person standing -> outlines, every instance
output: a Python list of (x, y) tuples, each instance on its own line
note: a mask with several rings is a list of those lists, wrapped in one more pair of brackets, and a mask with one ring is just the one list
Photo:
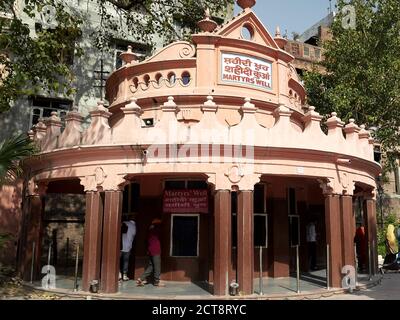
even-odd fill
[[(120, 264), (121, 270), (120, 275), (120, 280), (127, 281), (129, 280), (128, 274), (129, 262), (131, 252), (133, 244), (136, 234), (136, 224), (134, 215), (130, 215), (127, 221), (122, 222), (122, 245), (120, 257), (121, 262)], [(122, 271), (122, 278), (121, 276)]]
[(161, 219), (153, 219), (148, 232), (147, 245), (148, 255), (149, 259), (147, 267), (144, 272), (137, 280), (137, 286), (143, 286), (148, 283), (147, 279), (152, 275), (154, 280), (153, 283), (154, 286), (164, 287), (166, 285), (160, 282), (161, 268), (161, 246), (160, 242), (161, 226)]
[(312, 270), (317, 270), (316, 256), (317, 254), (317, 242), (316, 244), (317, 238), (316, 227), (315, 220), (311, 220), (307, 226), (306, 229), (306, 238), (308, 245), (310, 268)]
[(358, 262), (358, 266), (359, 272), (365, 272), (365, 271), (367, 267), (368, 245), (366, 234), (364, 226), (359, 226), (356, 230), (355, 240)]

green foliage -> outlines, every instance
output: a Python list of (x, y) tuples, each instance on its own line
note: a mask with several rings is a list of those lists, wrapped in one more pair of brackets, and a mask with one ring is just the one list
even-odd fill
[[(154, 35), (163, 39), (166, 44), (176, 40), (190, 40), (190, 36), (193, 32), (198, 31), (197, 22), (204, 18), (205, 9), (209, 8), (211, 13), (220, 18), (227, 13), (228, 8), (233, 8), (234, 0), (205, 0), (201, 1), (189, 0), (90, 0), (98, 3), (98, 14), (102, 19), (102, 26), (95, 34), (94, 39), (97, 39), (96, 44), (99, 48), (105, 47), (112, 41), (116, 34), (125, 38), (129, 36), (136, 38), (136, 40), (150, 45), (154, 45)], [(117, 20), (113, 13), (116, 8), (119, 15)], [(121, 25), (119, 18), (123, 18), (126, 24)]]
[[(28, 26), (23, 23), (21, 17), (14, 10), (14, 0), (1, 0), (0, 5), (0, 11), (12, 13), (12, 19), (0, 19), (0, 90), (0, 113), (8, 110), (14, 101), (20, 97), (44, 93), (58, 96), (71, 97), (76, 92), (72, 85), (74, 78), (71, 68), (71, 56), (81, 56), (82, 50), (78, 45), (84, 17), (67, 1), (47, 0), (25, 0), (24, 14), (33, 19), (49, 5), (53, 6), (56, 10), (55, 19), (57, 27), (48, 29), (37, 29), (34, 36)], [(189, 39), (191, 33), (197, 29), (196, 23), (204, 16), (204, 11), (207, 6), (214, 13), (225, 13), (234, 0), (206, 0), (202, 1), (186, 0), (86, 0), (86, 4), (81, 1), (80, 6), (96, 6), (100, 17), (100, 28), (95, 29), (91, 37), (95, 46), (107, 49), (115, 38), (126, 38), (130, 37), (147, 44), (151, 47), (154, 43), (154, 34), (164, 39), (166, 43), (179, 39)]]
[[(354, 0), (348, 1), (338, 0), (338, 13), (332, 27), (333, 39), (322, 44), (325, 49), (325, 59), (321, 64), (326, 69), (326, 73), (320, 75), (317, 71), (307, 73), (304, 78), (310, 104), (315, 105), (321, 114), (327, 114), (334, 111), (345, 121), (354, 118), (358, 124), (377, 127), (376, 137), (382, 144), (383, 150), (392, 152), (389, 156), (396, 156), (396, 150), (399, 145), (400, 133), (398, 129), (400, 124), (400, 0)], [(343, 22), (346, 18), (347, 12), (342, 13), (342, 8), (348, 3), (354, 6), (356, 14), (356, 28), (346, 28)]]
[(5, 182), (9, 182), (15, 180), (22, 172), (21, 162), (27, 157), (34, 155), (36, 152), (36, 147), (29, 139), (26, 135), (22, 134), (20, 135), (14, 136), (4, 141), (0, 147), (0, 185)]
[(0, 251), (4, 246), (11, 238), (12, 237), (8, 234), (0, 234)]
[(61, 4), (54, 0), (26, 0), (23, 13), (33, 18), (36, 10), (40, 12), (45, 5), (52, 5), (56, 9), (55, 14), (56, 27), (45, 29), (37, 26), (35, 35), (23, 22), (20, 15), (15, 12), (13, 6), (14, 0), (0, 1), (0, 11), (12, 13), (12, 20), (6, 19), (0, 20), (0, 63), (2, 74), (0, 81), (0, 112), (6, 111), (18, 97), (35, 94), (42, 92), (50, 94), (67, 96), (72, 93), (71, 88), (73, 77), (70, 67), (70, 56), (79, 55), (81, 51), (76, 46), (76, 42), (81, 33), (79, 26), (81, 22)]
[(400, 221), (394, 213), (392, 213), (384, 217), (383, 226), (381, 225), (378, 226), (377, 240), (378, 242), (378, 254), (383, 256), (383, 258), (386, 254), (386, 247), (385, 243), (386, 237), (387, 228), (389, 224), (393, 224), (394, 225), (396, 230), (400, 227)]

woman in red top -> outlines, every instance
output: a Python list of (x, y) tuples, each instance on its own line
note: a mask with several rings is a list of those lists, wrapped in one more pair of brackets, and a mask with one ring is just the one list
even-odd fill
[(166, 286), (160, 282), (161, 266), (161, 246), (160, 242), (161, 224), (161, 219), (153, 219), (151, 226), (149, 227), (148, 238), (147, 240), (149, 261), (146, 269), (142, 275), (138, 278), (137, 283), (138, 286), (143, 286), (148, 283), (147, 278), (153, 274), (154, 281), (153, 284), (155, 286)]

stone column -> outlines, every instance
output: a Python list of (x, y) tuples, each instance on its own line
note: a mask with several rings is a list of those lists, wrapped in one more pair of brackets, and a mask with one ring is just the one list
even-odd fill
[[(20, 272), (24, 280), (29, 281), (31, 273), (32, 259), (34, 264), (33, 277), (34, 280), (38, 279), (40, 272), (41, 243), (42, 237), (42, 224), (43, 202), (41, 196), (37, 194), (29, 195), (26, 199), (27, 210), (24, 219), (25, 229), (25, 233), (23, 236), (23, 242), (20, 248), (21, 252), (21, 259)], [(33, 256), (33, 244), (35, 247), (35, 251)]]
[(122, 190), (115, 190), (113, 191), (105, 191), (104, 217), (103, 224), (103, 242), (102, 251), (101, 274), (101, 290), (105, 293), (116, 293), (118, 290), (118, 277), (119, 271), (120, 249), (121, 224), (122, 212)]
[(229, 190), (217, 190), (214, 199), (215, 203), (214, 208), (214, 266), (213, 276), (214, 295), (228, 295), (229, 281), (229, 271), (231, 260), (231, 250), (232, 246), (231, 241), (231, 194)]
[(341, 211), (340, 200), (340, 196), (336, 194), (329, 193), (325, 193), (325, 211), (326, 233), (326, 241), (330, 248), (330, 253), (329, 262), (330, 272), (329, 276), (330, 280), (330, 286), (337, 288), (341, 287), (341, 280), (342, 258), (342, 248), (341, 221), (340, 215)]
[(367, 219), (366, 224), (367, 222), (367, 235), (369, 247), (371, 248), (370, 253), (371, 251), (371, 270), (372, 274), (376, 274), (378, 269), (378, 265), (377, 238), (377, 229), (376, 206), (376, 200), (373, 195), (368, 194), (365, 198), (365, 203)]
[(340, 197), (341, 213), (342, 252), (343, 265), (350, 265), (355, 267), (354, 237), (355, 237), (353, 207), (353, 200), (352, 196), (348, 195), (344, 195)]
[(253, 294), (254, 255), (253, 226), (253, 191), (240, 191), (238, 195), (237, 231), (238, 236), (237, 253), (237, 265), (238, 279), (240, 290), (245, 294)]
[(83, 291), (89, 291), (90, 283), (93, 280), (100, 280), (101, 243), (103, 212), (103, 201), (100, 192), (94, 191), (86, 192), (86, 208), (84, 234), (84, 246), (82, 280)]

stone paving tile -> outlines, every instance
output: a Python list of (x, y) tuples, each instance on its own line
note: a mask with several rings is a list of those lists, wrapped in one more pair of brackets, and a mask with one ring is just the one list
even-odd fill
[[(214, 297), (210, 292), (206, 290), (207, 284), (202, 284), (175, 282), (166, 282), (167, 287), (161, 288), (150, 285), (143, 287), (136, 287), (135, 280), (120, 283), (120, 292), (116, 294), (110, 295), (99, 294), (95, 295), (88, 295), (82, 291), (74, 292), (74, 281), (73, 277), (58, 276), (56, 291), (49, 292), (39, 291), (39, 293), (31, 297), (28, 295), (23, 296), (17, 295), (12, 299), (69, 299), (87, 300), (110, 299), (141, 299), (172, 300), (176, 299), (191, 300), (217, 299), (222, 300), (232, 299), (277, 300), (310, 300), (325, 299), (329, 300), (336, 299), (356, 300), (360, 299), (377, 298), (385, 299), (386, 295), (388, 294), (399, 299), (400, 274), (385, 274), (383, 283), (386, 283), (384, 293), (380, 286), (361, 291), (357, 291), (352, 294), (339, 294), (325, 291), (326, 281), (324, 283), (324, 270), (320, 270), (311, 274), (305, 274), (301, 276), (300, 286), (301, 290), (300, 295), (296, 293), (297, 285), (297, 281), (295, 277), (287, 278), (271, 279), (269, 278), (263, 279), (263, 295), (258, 295), (259, 287), (259, 279), (254, 279), (255, 294), (245, 297), (241, 296), (235, 297)], [(359, 275), (359, 284), (366, 284), (368, 279), (368, 275)], [(386, 284), (393, 283), (392, 279), (397, 279), (398, 283), (395, 287)], [(36, 282), (37, 289), (41, 287), (41, 282)], [(10, 296), (0, 298), (9, 299)], [(78, 279), (78, 286), (81, 280)]]

